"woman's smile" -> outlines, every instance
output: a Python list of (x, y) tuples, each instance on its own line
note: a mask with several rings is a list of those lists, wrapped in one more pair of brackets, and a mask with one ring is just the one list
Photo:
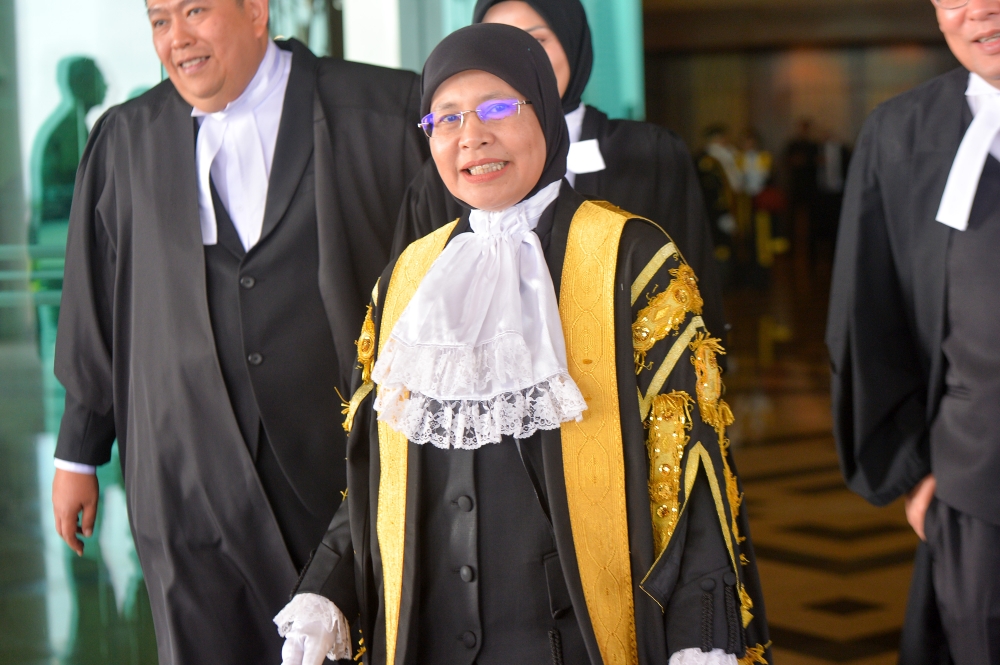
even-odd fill
[(493, 159), (484, 159), (467, 164), (460, 170), (467, 183), (474, 184), (479, 184), (488, 182), (497, 179), (506, 173), (506, 169), (511, 162)]

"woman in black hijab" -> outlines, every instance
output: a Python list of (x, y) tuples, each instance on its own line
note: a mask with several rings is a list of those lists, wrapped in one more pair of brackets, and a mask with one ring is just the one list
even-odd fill
[(737, 657), (766, 663), (768, 644), (756, 568), (724, 433), (733, 416), (724, 401), (717, 355), (723, 350), (699, 316), (703, 305), (694, 273), (659, 227), (607, 204), (588, 202), (563, 180), (569, 143), (554, 70), (538, 43), (524, 31), (505, 25), (479, 23), (451, 34), (430, 55), (423, 74), (422, 123), (440, 179), (463, 207), (459, 218), (409, 245), (381, 276), (358, 345), (358, 367), (344, 427), (349, 431), (347, 498), (312, 558), (289, 605), (274, 619), (286, 640), (285, 665), (319, 665), (324, 657), (350, 657), (348, 634), (363, 636), (368, 663), (453, 663), (555, 665), (611, 663), (737, 665)]
[[(723, 336), (727, 328), (722, 308), (721, 287), (704, 200), (689, 151), (680, 138), (668, 130), (649, 123), (626, 120), (611, 120), (601, 110), (582, 104), (581, 98), (591, 75), (593, 53), (587, 17), (580, 0), (478, 0), (472, 21), (506, 23), (526, 30), (542, 43), (554, 65), (573, 145), (566, 176), (571, 185), (587, 198), (608, 201), (633, 213), (654, 220), (666, 230), (700, 278), (700, 287), (705, 300), (704, 317), (710, 328)], [(430, 160), (409, 187), (400, 212), (392, 253), (395, 257), (407, 244), (458, 217), (461, 208), (440, 181)]]

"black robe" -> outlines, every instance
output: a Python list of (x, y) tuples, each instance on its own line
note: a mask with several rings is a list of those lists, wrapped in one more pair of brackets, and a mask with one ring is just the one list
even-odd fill
[[(720, 279), (714, 256), (714, 247), (698, 178), (689, 152), (681, 139), (670, 131), (652, 124), (627, 120), (613, 120), (596, 108), (586, 106), (580, 140), (597, 139), (606, 167), (603, 171), (575, 175), (574, 189), (588, 198), (608, 201), (636, 215), (655, 221), (670, 235), (698, 276), (705, 305), (704, 320), (711, 331), (725, 339), (727, 328), (723, 310)], [(407, 190), (396, 229), (392, 255), (397, 257), (408, 244), (460, 216), (463, 207), (448, 193), (431, 159), (424, 167)]]
[[(906, 493), (931, 471), (930, 431), (945, 391), (946, 362), (942, 349), (947, 324), (946, 293), (947, 258), (952, 229), (935, 220), (950, 169), (971, 117), (965, 93), (970, 72), (959, 67), (879, 106), (867, 120), (851, 160), (838, 236), (826, 339), (831, 359), (834, 430), (842, 470), (849, 487), (875, 505), (886, 505)], [(904, 631), (901, 663), (938, 663), (937, 654), (943, 642), (925, 546), (920, 546)], [(995, 485), (970, 484), (960, 468), (935, 468), (939, 494), (995, 493)]]
[[(552, 627), (565, 636), (567, 659), (557, 660), (546, 651), (539, 659), (506, 662), (557, 663), (603, 662), (584, 598), (570, 523), (560, 430), (542, 431), (519, 444), (519, 452), (504, 456), (499, 447), (517, 445), (511, 439), (474, 452), (476, 465), (504, 459), (519, 461), (518, 469), (496, 469), (496, 476), (517, 475), (523, 479), (504, 481), (514, 515), (492, 518), (480, 511), (477, 525), (470, 526), (463, 507), (449, 530), (441, 527), (429, 482), (448, 490), (446, 481), (464, 477), (456, 466), (448, 473), (437, 467), (469, 451), (442, 451), (410, 443), (408, 457), (406, 538), (396, 663), (414, 663), (434, 645), (421, 644), (429, 612), (432, 622), (470, 616), (473, 626), (455, 636), (485, 662), (503, 662), (503, 655), (520, 656), (521, 644), (507, 653), (483, 655), (491, 641), (511, 644), (510, 636), (476, 630), (477, 609), (486, 624), (490, 612), (514, 614), (551, 603), (551, 617), (543, 617), (542, 635)], [(734, 596), (734, 564), (723, 539), (734, 523), (742, 536), (749, 536), (745, 511), (734, 514), (726, 495), (715, 502), (705, 469), (698, 472), (674, 534), (662, 556), (654, 558), (647, 438), (636, 390), (647, 392), (655, 372), (679, 338), (679, 332), (694, 321), (690, 311), (678, 331), (655, 344), (644, 360), (648, 367), (636, 376), (632, 324), (653, 293), (666, 289), (680, 263), (671, 257), (651, 275), (633, 304), (630, 285), (669, 240), (656, 225), (631, 219), (622, 232), (615, 275), (614, 340), (624, 458), (628, 538), (639, 664), (667, 665), (670, 653), (687, 648), (720, 648), (741, 655), (750, 648), (771, 663), (766, 621), (752, 547), (749, 539), (736, 546), (740, 581), (753, 603), (753, 620), (742, 626), (739, 597)], [(352, 420), (348, 446), (348, 500), (340, 509), (301, 578), (296, 592), (321, 594), (333, 601), (351, 621), (355, 636), (364, 636), (367, 663), (386, 663), (385, 604), (383, 594), (382, 561), (376, 529), (379, 496), (380, 446), (376, 414), (360, 368), (355, 375), (355, 387), (362, 398)], [(506, 543), (509, 552), (544, 550), (545, 534), (539, 532), (540, 515), (548, 519), (558, 558), (538, 558), (534, 589), (523, 579), (508, 578), (503, 584), (519, 591), (503, 606), (498, 589), (478, 588), (478, 604), (459, 591), (451, 595), (423, 587), (422, 580), (443, 578), (436, 559), (460, 560), (453, 552), (479, 548), (479, 565), (514, 566), (486, 557), (499, 539), (514, 532), (524, 545)], [(558, 294), (570, 226), (584, 198), (565, 183), (558, 199), (543, 215), (536, 229)], [(706, 424), (695, 406), (688, 450), (700, 442), (709, 452), (724, 494), (723, 457), (734, 468), (716, 430)], [(681, 342), (679, 357), (658, 394), (678, 390), (696, 396), (693, 351)], [(373, 307), (374, 331), (379, 331), (382, 302), (396, 262), (382, 274)], [(470, 585), (487, 584), (497, 576), (481, 569), (461, 578)], [(471, 230), (465, 213), (449, 237)], [(458, 497), (469, 507), (483, 504), (483, 497)], [(526, 492), (541, 505), (529, 511), (523, 496)], [(488, 491), (489, 482), (481, 480), (469, 493)], [(448, 509), (447, 495), (435, 504)], [(731, 490), (738, 492), (738, 480), (732, 478)], [(725, 503), (724, 516), (716, 511)]]
[[(278, 662), (281, 643), (269, 619), (283, 606), (298, 575), (228, 396), (215, 342), (207, 297), (206, 256), (200, 229), (195, 154), (195, 124), (190, 107), (167, 80), (142, 96), (109, 110), (96, 124), (79, 169), (70, 223), (55, 372), (68, 393), (56, 457), (94, 465), (108, 462), (113, 439), (118, 439), (132, 529), (151, 601), (161, 664)], [(278, 44), (294, 52), (268, 191), (262, 237), (255, 250), (282, 240), (285, 216), (314, 209), (314, 239), (309, 243), (316, 284), (331, 334), (317, 341), (316, 330), (261, 330), (261, 344), (280, 339), (282, 354), (295, 354), (296, 362), (282, 363), (243, 357), (266, 372), (253, 388), (265, 424), (299, 432), (288, 438), (269, 433), (274, 452), (301, 497), (332, 475), (343, 477), (344, 439), (336, 403), (310, 406), (309, 356), (312, 344), (329, 344), (323, 355), (341, 392), (348, 391), (356, 349), (353, 344), (371, 288), (388, 259), (392, 228), (405, 187), (427, 156), (426, 141), (415, 125), (419, 96), (418, 79), (412, 74), (313, 56), (302, 44), (292, 41)], [(332, 516), (341, 497), (333, 491), (322, 512)], [(257, 291), (275, 288), (258, 279)], [(331, 440), (315, 432), (338, 432)]]

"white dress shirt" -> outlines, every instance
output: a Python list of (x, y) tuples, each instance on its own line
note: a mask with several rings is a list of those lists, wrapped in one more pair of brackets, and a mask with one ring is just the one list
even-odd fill
[(269, 175), (273, 159), (285, 92), (291, 68), (292, 53), (278, 48), (273, 42), (269, 42), (265, 55), (254, 77), (241, 95), (219, 112), (207, 113), (196, 108), (191, 112), (200, 122), (196, 153), (199, 189), (199, 203), (203, 244), (213, 246), (217, 241), (217, 225), (209, 184), (209, 175), (247, 251), (260, 239), (267, 194)]
[[(203, 245), (217, 244), (217, 224), (209, 184), (209, 175), (236, 228), (244, 248), (248, 251), (260, 238), (269, 180), (286, 89), (291, 67), (292, 55), (269, 41), (265, 55), (254, 77), (242, 94), (221, 112), (207, 113), (196, 108), (192, 110), (192, 116), (198, 118), (200, 125), (196, 149), (196, 165), (198, 170), (199, 206)], [(56, 469), (85, 474), (96, 474), (96, 467), (55, 458), (54, 462)]]

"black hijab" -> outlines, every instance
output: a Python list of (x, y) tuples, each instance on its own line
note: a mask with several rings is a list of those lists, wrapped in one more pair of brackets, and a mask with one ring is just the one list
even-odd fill
[[(585, 10), (580, 0), (523, 0), (540, 14), (557, 37), (565, 52), (570, 66), (570, 79), (565, 93), (562, 98), (563, 113), (570, 113), (580, 106), (582, 95), (590, 78), (593, 62), (593, 54), (590, 31)], [(478, 0), (474, 10), (473, 23), (481, 23), (489, 9), (506, 0)]]
[(561, 107), (557, 83), (549, 58), (539, 43), (525, 31), (504, 24), (476, 24), (453, 32), (442, 40), (429, 56), (424, 66), (421, 83), (421, 116), (429, 113), (433, 97), (440, 85), (455, 74), (471, 70), (481, 70), (500, 78), (531, 102), (546, 140), (546, 161), (540, 180), (525, 198), (529, 198), (546, 186), (563, 178), (566, 172), (566, 160), (570, 142), (567, 127)]

